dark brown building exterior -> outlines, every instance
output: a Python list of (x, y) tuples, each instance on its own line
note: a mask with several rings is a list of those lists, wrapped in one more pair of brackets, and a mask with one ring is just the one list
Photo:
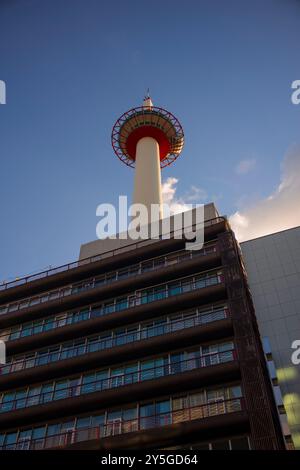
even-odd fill
[(7, 363), (2, 367), (0, 377), (0, 449), (182, 449), (285, 449), (277, 411), (239, 248), (226, 219), (218, 217), (205, 222), (205, 244), (201, 251), (187, 251), (183, 239), (158, 240), (150, 244), (138, 242), (129, 250), (120, 249), (0, 286), (0, 334), (7, 347)]

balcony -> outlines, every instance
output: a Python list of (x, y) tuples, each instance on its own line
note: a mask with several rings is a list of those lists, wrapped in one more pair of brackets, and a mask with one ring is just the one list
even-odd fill
[(52, 390), (49, 390), (49, 383), (46, 391), (41, 391), (35, 394), (29, 389), (20, 392), (18, 398), (10, 399), (6, 399), (5, 395), (1, 398), (0, 409), (0, 413), (10, 413), (25, 408), (43, 405), (57, 401), (69, 399), (88, 394), (131, 385), (150, 380), (157, 380), (163, 377), (180, 374), (197, 369), (223, 364), (237, 360), (237, 355), (235, 349), (231, 349), (220, 352), (208, 354), (188, 360), (184, 360), (156, 366), (152, 368), (116, 375), (87, 383), (82, 383), (82, 377), (77, 381), (76, 385), (64, 388), (58, 388), (52, 384)]
[[(131, 437), (136, 449), (140, 444), (140, 440), (147, 443), (147, 439), (158, 442), (162, 431), (165, 437), (171, 435), (172, 439), (195, 431), (195, 427), (186, 427), (193, 422), (200, 424), (198, 429), (203, 430), (210, 428), (210, 423), (215, 430), (219, 427), (228, 425), (227, 434), (230, 427), (230, 423), (236, 423), (240, 424), (245, 421), (246, 415), (239, 412), (245, 410), (245, 406), (243, 397), (231, 399), (216, 401), (195, 406), (182, 408), (167, 412), (125, 421), (121, 419), (98, 426), (62, 432), (56, 435), (35, 439), (26, 438), (20, 439), (15, 443), (11, 444), (5, 444), (0, 447), (1, 450), (39, 450), (56, 448), (56, 449), (72, 447), (77, 448), (78, 444), (91, 442), (91, 448), (124, 448), (131, 447)], [(233, 419), (224, 421), (217, 418), (233, 414)], [(116, 438), (126, 434), (126, 440), (121, 442)], [(156, 430), (154, 435), (148, 431)], [(234, 420), (234, 414), (240, 419)], [(110, 438), (115, 438), (111, 442)]]
[[(44, 314), (49, 308), (51, 311), (60, 310), (70, 307), (73, 303), (78, 304), (78, 299), (82, 303), (86, 302), (86, 298), (92, 298), (91, 295), (110, 295), (113, 289), (115, 294), (116, 284), (122, 292), (127, 290), (131, 285), (132, 278), (135, 278), (135, 285), (139, 279), (140, 284), (147, 284), (155, 282), (154, 271), (160, 277), (162, 274), (166, 279), (171, 276), (174, 276), (174, 267), (177, 266), (176, 272), (183, 273), (187, 268), (191, 269), (191, 263), (185, 263), (191, 260), (197, 260), (193, 265), (193, 269), (199, 271), (201, 263), (199, 260), (205, 260), (210, 254), (209, 264), (216, 264), (218, 259), (217, 253), (218, 253), (216, 242), (206, 244), (202, 250), (191, 251), (183, 250), (147, 260), (121, 269), (103, 274), (99, 276), (86, 279), (78, 283), (75, 283), (31, 297), (7, 304), (0, 307), (0, 317), (9, 321), (20, 321), (20, 314), (31, 317), (35, 314), (40, 314), (42, 305)], [(163, 268), (170, 268), (165, 270), (161, 273)], [(152, 273), (151, 277), (146, 273)]]
[[(146, 328), (142, 326), (125, 334), (115, 336), (112, 331), (109, 338), (106, 334), (103, 339), (92, 341), (85, 339), (80, 345), (64, 347), (64, 345), (59, 346), (56, 350), (51, 349), (47, 352), (42, 351), (42, 354), (35, 353), (29, 358), (25, 357), (11, 362), (3, 366), (0, 371), (0, 378), (6, 375), (15, 374), (19, 374), (23, 371), (34, 368), (39, 368), (33, 373), (36, 374), (43, 367), (48, 366), (53, 363), (78, 358), (92, 353), (103, 352), (135, 343), (139, 343), (166, 335), (173, 336), (175, 332), (177, 337), (180, 331), (188, 329), (199, 334), (198, 330), (210, 324), (230, 318), (230, 311), (226, 308), (216, 309), (210, 312), (200, 314), (196, 313), (194, 317), (178, 320), (173, 320), (160, 325)], [(224, 328), (224, 334), (227, 332), (228, 328)], [(58, 371), (57, 365), (54, 370)], [(49, 367), (46, 372), (50, 373)]]
[[(135, 321), (134, 317), (138, 318), (142, 318), (142, 312), (149, 312), (149, 308), (151, 303), (151, 311), (155, 313), (156, 307), (160, 308), (160, 301), (174, 298), (171, 304), (180, 303), (180, 297), (181, 295), (183, 304), (189, 292), (197, 291), (201, 289), (205, 292), (205, 288), (212, 288), (223, 283), (222, 271), (209, 271), (209, 272), (183, 278), (168, 283), (160, 284), (150, 288), (137, 291), (125, 296), (106, 300), (100, 304), (87, 306), (83, 310), (72, 312), (66, 312), (57, 319), (54, 317), (48, 317), (40, 322), (32, 324), (26, 331), (27, 338), (32, 335), (39, 334), (67, 326), (72, 330), (82, 331), (84, 326), (88, 326), (91, 331), (95, 330), (98, 324), (106, 328), (118, 323), (120, 326), (120, 320), (124, 321), (127, 316), (120, 317), (120, 312), (128, 310), (128, 321)], [(6, 340), (21, 338), (25, 341), (26, 337), (24, 335), (23, 330), (20, 326), (12, 332), (9, 330), (2, 333), (2, 339)], [(28, 340), (29, 347), (32, 347), (32, 341)], [(215, 289), (213, 289), (215, 297), (216, 295)], [(64, 329), (62, 335), (66, 334)], [(89, 319), (91, 324), (87, 323)], [(83, 322), (87, 322), (83, 326)], [(78, 325), (80, 322), (82, 326)]]
[[(102, 254), (70, 263), (31, 275), (20, 277), (8, 282), (3, 281), (0, 287), (0, 298), (4, 300), (25, 296), (27, 291), (36, 292), (41, 291), (48, 287), (53, 286), (62, 285), (75, 280), (79, 280), (93, 273), (98, 273), (102, 270), (107, 270), (117, 265), (128, 265), (131, 259), (138, 258), (145, 259), (158, 252), (162, 253), (175, 247), (182, 248), (186, 242), (182, 239), (171, 238), (170, 240), (142, 240), (117, 249), (106, 252)], [(216, 237), (218, 233), (227, 229), (226, 221), (222, 216), (211, 220), (205, 221), (204, 225), (205, 233), (205, 239), (210, 240)], [(171, 235), (175, 237), (176, 233)]]

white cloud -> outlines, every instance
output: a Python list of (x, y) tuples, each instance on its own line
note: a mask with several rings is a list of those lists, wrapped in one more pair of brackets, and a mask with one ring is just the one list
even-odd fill
[(162, 193), (163, 203), (167, 204), (170, 208), (171, 213), (180, 213), (190, 209), (190, 204), (195, 203), (200, 203), (206, 200), (207, 196), (206, 191), (201, 188), (195, 186), (191, 186), (190, 190), (182, 197), (176, 197), (178, 179), (174, 177), (168, 177), (162, 184)]
[(254, 159), (244, 159), (239, 162), (235, 168), (235, 172), (240, 175), (243, 175), (248, 173), (254, 169), (256, 165), (256, 160)]
[(300, 225), (300, 210), (299, 206), (300, 200), (300, 146), (295, 146), (286, 153), (283, 161), (281, 170), (281, 179), (275, 191), (266, 198), (259, 201), (254, 205), (234, 213), (229, 219), (232, 227), (239, 241), (247, 240), (283, 230)]

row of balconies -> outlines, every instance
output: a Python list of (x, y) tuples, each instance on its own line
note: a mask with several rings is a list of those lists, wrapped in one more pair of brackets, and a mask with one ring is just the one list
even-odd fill
[(0, 448), (2, 450), (35, 450), (67, 448), (80, 448), (81, 444), (94, 448), (110, 449), (127, 448), (139, 448), (140, 444), (149, 447), (165, 444), (170, 440), (173, 444), (190, 438), (196, 431), (200, 440), (202, 432), (210, 434), (213, 428), (217, 436), (216, 429), (230, 434), (236, 430), (247, 430), (247, 416), (243, 397), (191, 406), (176, 410), (128, 420), (117, 420), (99, 426), (73, 430), (67, 430), (53, 436), (33, 438), (20, 433), (15, 443), (11, 444), (3, 444)]
[[(116, 267), (127, 266), (137, 259), (143, 260), (174, 250), (183, 249), (185, 245), (185, 239), (180, 239), (172, 238), (168, 240), (141, 240), (135, 243), (85, 259), (54, 268), (35, 274), (19, 278), (9, 282), (3, 282), (0, 286), (0, 303), (8, 302), (12, 299), (22, 298), (60, 286), (79, 281), (87, 277), (104, 272), (110, 271)], [(208, 241), (214, 239), (219, 233), (227, 229), (227, 225), (226, 220), (222, 217), (215, 218), (204, 222), (205, 240)]]

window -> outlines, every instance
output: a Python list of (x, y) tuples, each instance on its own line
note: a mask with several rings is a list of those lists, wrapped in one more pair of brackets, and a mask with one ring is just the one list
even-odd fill
[(152, 379), (156, 377), (160, 377), (164, 375), (164, 359), (162, 358), (158, 358), (160, 359), (156, 359), (145, 361), (144, 360), (141, 364), (141, 380), (148, 380)]
[(38, 321), (33, 323), (33, 334), (37, 334), (42, 332), (43, 330), (43, 323), (42, 321)]
[(168, 292), (169, 296), (177, 295), (181, 293), (181, 291), (180, 282), (175, 282), (177, 283), (172, 283), (168, 285)]
[(41, 392), (41, 403), (46, 403), (50, 401), (52, 401), (53, 395), (54, 384), (53, 383), (50, 383), (42, 385)]
[(124, 369), (122, 366), (121, 368), (117, 368), (111, 371), (111, 382), (110, 380), (111, 387), (118, 387), (123, 385), (124, 383)]
[(29, 430), (21, 431), (20, 431), (18, 439), (17, 449), (20, 450), (25, 450), (29, 449), (32, 431), (30, 428)]
[(166, 401), (157, 402), (155, 407), (156, 415), (157, 415), (156, 420), (156, 425), (163, 426), (171, 423), (171, 415), (170, 413), (171, 409), (170, 400), (164, 400)]
[(27, 397), (27, 406), (33, 406), (39, 404), (40, 398), (41, 387), (39, 386), (35, 387), (31, 388), (33, 389), (29, 389)]
[(16, 326), (18, 327), (13, 327), (11, 330), (10, 336), (10, 340), (18, 339), (20, 336), (20, 326)]
[(96, 338), (89, 338), (88, 341), (88, 352), (95, 352), (99, 350), (99, 341), (98, 337), (94, 337)]
[(27, 389), (19, 391), (16, 392), (15, 400), (15, 407), (16, 409), (23, 408), (26, 406), (26, 398), (25, 400), (27, 393)]
[(90, 426), (90, 417), (86, 417), (82, 418), (78, 418), (77, 420), (76, 427), (78, 429), (88, 427)]
[(64, 380), (56, 383), (55, 386), (54, 400), (57, 400), (67, 398), (69, 395), (69, 391), (67, 388), (69, 384), (68, 382), (69, 382), (68, 380)]
[(99, 415), (97, 416), (93, 416), (91, 419), (91, 426), (94, 427), (104, 425), (105, 419), (105, 415)]
[(15, 433), (10, 433), (6, 434), (5, 443), (5, 444), (8, 449), (11, 445), (12, 448), (14, 443), (15, 444), (17, 440), (17, 432), (13, 432)]
[(47, 432), (47, 436), (53, 436), (59, 434), (61, 426), (60, 422), (59, 424), (48, 425)]
[(90, 393), (94, 391), (95, 391), (95, 373), (94, 373), (87, 375), (83, 376), (82, 382), (81, 391), (82, 394), (86, 393)]
[(42, 427), (40, 427), (33, 429), (32, 435), (32, 439), (41, 439), (45, 437), (46, 427), (44, 426)]
[(96, 381), (95, 386), (95, 390), (103, 390), (109, 388), (108, 370), (105, 370), (97, 372), (95, 377)]
[(126, 367), (125, 366), (124, 373), (125, 373), (124, 380), (124, 384), (130, 384), (134, 383), (138, 381), (138, 366), (137, 364), (133, 364)]
[(5, 393), (2, 399), (1, 412), (6, 412), (12, 410), (14, 406), (14, 402), (13, 401), (15, 397), (15, 393), (13, 392), (11, 393), (7, 392), (9, 393)]
[(53, 318), (50, 318), (45, 321), (44, 327), (44, 331), (47, 331), (52, 329), (56, 326), (55, 325)]
[(117, 299), (116, 303), (116, 307), (115, 309), (116, 311), (120, 311), (128, 308), (128, 301), (127, 297), (122, 298), (118, 299)]
[(48, 351), (39, 351), (37, 357), (37, 365), (43, 365), (47, 364), (49, 359), (48, 356)]

